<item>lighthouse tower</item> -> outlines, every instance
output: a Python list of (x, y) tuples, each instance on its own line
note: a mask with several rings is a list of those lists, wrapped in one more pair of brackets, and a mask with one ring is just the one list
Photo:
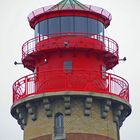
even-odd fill
[(30, 13), (28, 17), (29, 23), (35, 32), (35, 37), (24, 43), (22, 47), (22, 62), (24, 67), (32, 71), (32, 74), (23, 77), (17, 80), (13, 85), (13, 104), (11, 108), (11, 114), (17, 121), (24, 133), (24, 140), (120, 140), (119, 130), (127, 116), (131, 113), (131, 107), (129, 103), (129, 85), (127, 81), (119, 76), (106, 72), (109, 70), (114, 68), (118, 63), (119, 59), (118, 52), (119, 46), (114, 40), (105, 36), (105, 30), (110, 24), (112, 18), (110, 13), (104, 9), (94, 6), (84, 5), (76, 0), (64, 0), (53, 6), (40, 8)]

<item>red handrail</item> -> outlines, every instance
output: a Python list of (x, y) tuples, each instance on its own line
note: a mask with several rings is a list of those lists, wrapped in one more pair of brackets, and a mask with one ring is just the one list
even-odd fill
[[(37, 94), (39, 94), (47, 92), (66, 91), (88, 91), (112, 95), (120, 98), (128, 102), (129, 102), (129, 86), (128, 82), (124, 79), (116, 75), (108, 73), (103, 73), (94, 71), (84, 70), (76, 70), (76, 69), (69, 72), (65, 72), (62, 70), (52, 70), (28, 75), (23, 77), (16, 81), (13, 85), (13, 103), (16, 103), (18, 100), (23, 99), (29, 96), (34, 96)], [(44, 73), (45, 75), (45, 79), (39, 79), (40, 76), (44, 77)]]
[[(38, 51), (37, 48), (37, 44), (42, 41), (44, 40), (48, 40), (46, 46), (45, 44), (46, 49), (48, 48), (52, 48), (52, 49), (57, 46), (51, 44), (51, 40), (49, 43), (49, 40), (53, 37), (58, 37), (65, 36), (65, 41), (67, 37), (72, 36), (79, 36), (88, 37), (88, 38), (100, 41), (106, 46), (104, 47), (105, 46), (101, 46), (101, 50), (108, 52), (116, 56), (117, 58), (118, 56), (118, 44), (113, 40), (107, 37), (96, 34), (84, 33), (56, 33), (54, 34), (50, 34), (43, 36), (36, 37), (29, 40), (23, 44), (22, 49), (22, 60), (28, 55), (30, 54)], [(62, 47), (65, 45), (63, 44), (56, 44)], [(94, 44), (93, 47), (94, 49)]]

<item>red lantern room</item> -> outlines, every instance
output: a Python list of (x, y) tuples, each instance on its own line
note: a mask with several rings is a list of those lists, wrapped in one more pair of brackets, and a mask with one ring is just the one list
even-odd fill
[[(119, 105), (123, 105), (123, 110), (127, 112), (124, 118), (130, 114), (131, 110), (129, 103), (129, 86), (128, 82), (119, 76), (105, 72), (108, 70), (112, 69), (117, 65), (119, 60), (118, 51), (119, 47), (117, 43), (112, 39), (105, 36), (105, 30), (110, 24), (112, 17), (109, 12), (102, 8), (82, 4), (76, 0), (62, 0), (61, 2), (53, 6), (49, 7), (43, 7), (31, 12), (28, 18), (31, 28), (33, 28), (35, 32), (35, 37), (24, 43), (22, 47), (22, 62), (24, 67), (32, 71), (33, 73), (29, 75), (23, 77), (16, 81), (13, 86), (13, 105), (11, 111), (12, 115), (18, 120), (23, 129), (26, 123), (24, 125), (23, 117), (20, 118), (18, 112), (24, 108), (24, 111), (29, 109), (30, 108), (27, 102), (39, 102), (39, 99), (49, 96), (50, 99), (53, 96), (54, 101), (55, 96), (71, 95), (67, 93), (72, 93), (73, 99), (78, 92), (79, 97), (95, 96), (95, 98), (103, 100), (110, 99), (113, 105), (114, 106)], [(118, 118), (120, 119), (116, 119), (117, 125), (120, 127), (124, 119)], [(31, 119), (35, 120), (36, 117), (35, 116)], [(103, 114), (103, 118), (107, 116)], [(53, 112), (52, 114), (49, 116), (53, 116)], [(28, 115), (25, 115), (27, 119)]]

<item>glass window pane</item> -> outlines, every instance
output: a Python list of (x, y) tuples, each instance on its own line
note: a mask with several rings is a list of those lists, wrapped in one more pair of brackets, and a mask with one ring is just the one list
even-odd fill
[(54, 18), (48, 19), (48, 22), (49, 34), (58, 33), (60, 33), (60, 17), (56, 17), (58, 18)]
[(96, 20), (89, 18), (88, 19), (88, 33), (97, 34), (97, 28), (98, 28), (97, 24), (97, 20)]
[(49, 34), (58, 33), (71, 32), (84, 33), (88, 33), (104, 35), (104, 29), (105, 29), (104, 25), (100, 22), (94, 19), (89, 18), (85, 17), (71, 16), (67, 16), (63, 17), (58, 17), (47, 19), (43, 21), (42, 21), (35, 26), (35, 36), (39, 36), (40, 33), (40, 36)]
[(55, 135), (57, 136), (58, 135), (62, 135), (64, 130), (64, 118), (63, 114), (59, 113), (58, 112), (55, 116)]
[(39, 22), (35, 27), (35, 36), (39, 36), (39, 32), (38, 27), (39, 29)]
[(42, 21), (35, 26), (35, 36), (40, 36), (38, 35), (43, 36), (48, 34), (48, 28), (47, 30), (48, 25), (47, 20), (43, 20), (45, 21)]
[(44, 36), (44, 35), (48, 34), (47, 26), (48, 26), (47, 20), (43, 20), (45, 21), (40, 22), (40, 34)]
[(61, 30), (62, 34), (64, 32), (74, 32), (74, 30), (73, 17), (71, 16), (67, 17), (61, 17)]
[(64, 69), (72, 69), (72, 61), (64, 61)]
[(100, 22), (98, 20), (98, 34), (103, 35), (104, 35), (104, 25)]
[(85, 17), (76, 17), (74, 18), (75, 22), (74, 20), (75, 24), (75, 32), (84, 33), (82, 32), (87, 33), (88, 32), (87, 27), (88, 27), (87, 22), (87, 18)]

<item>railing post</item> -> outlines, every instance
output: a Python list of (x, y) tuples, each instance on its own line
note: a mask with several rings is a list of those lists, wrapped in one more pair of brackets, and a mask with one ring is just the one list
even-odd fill
[(129, 101), (129, 86), (128, 84), (128, 89), (126, 90), (128, 90), (127, 94), (128, 98), (128, 103)]
[(29, 51), (28, 44), (28, 40), (25, 44), (24, 48), (25, 47), (26, 48), (25, 52), (26, 50), (26, 55), (25, 56), (29, 55), (28, 54), (28, 49)]
[(109, 40), (109, 38), (107, 38), (108, 43), (108, 47), (107, 45), (108, 48), (109, 53), (110, 51)]
[(37, 81), (37, 77), (35, 72), (34, 74), (34, 91), (36, 95), (38, 87)]
[(108, 74), (108, 78), (109, 82), (108, 80), (109, 84), (109, 94), (111, 91), (111, 87), (112, 89), (111, 82), (112, 84), (111, 80), (111, 76), (112, 75)]
[(26, 75), (25, 80), (25, 98), (27, 96), (28, 88), (28, 80), (27, 79), (28, 77)]
[(14, 85), (13, 88), (13, 104), (15, 101), (15, 96)]

